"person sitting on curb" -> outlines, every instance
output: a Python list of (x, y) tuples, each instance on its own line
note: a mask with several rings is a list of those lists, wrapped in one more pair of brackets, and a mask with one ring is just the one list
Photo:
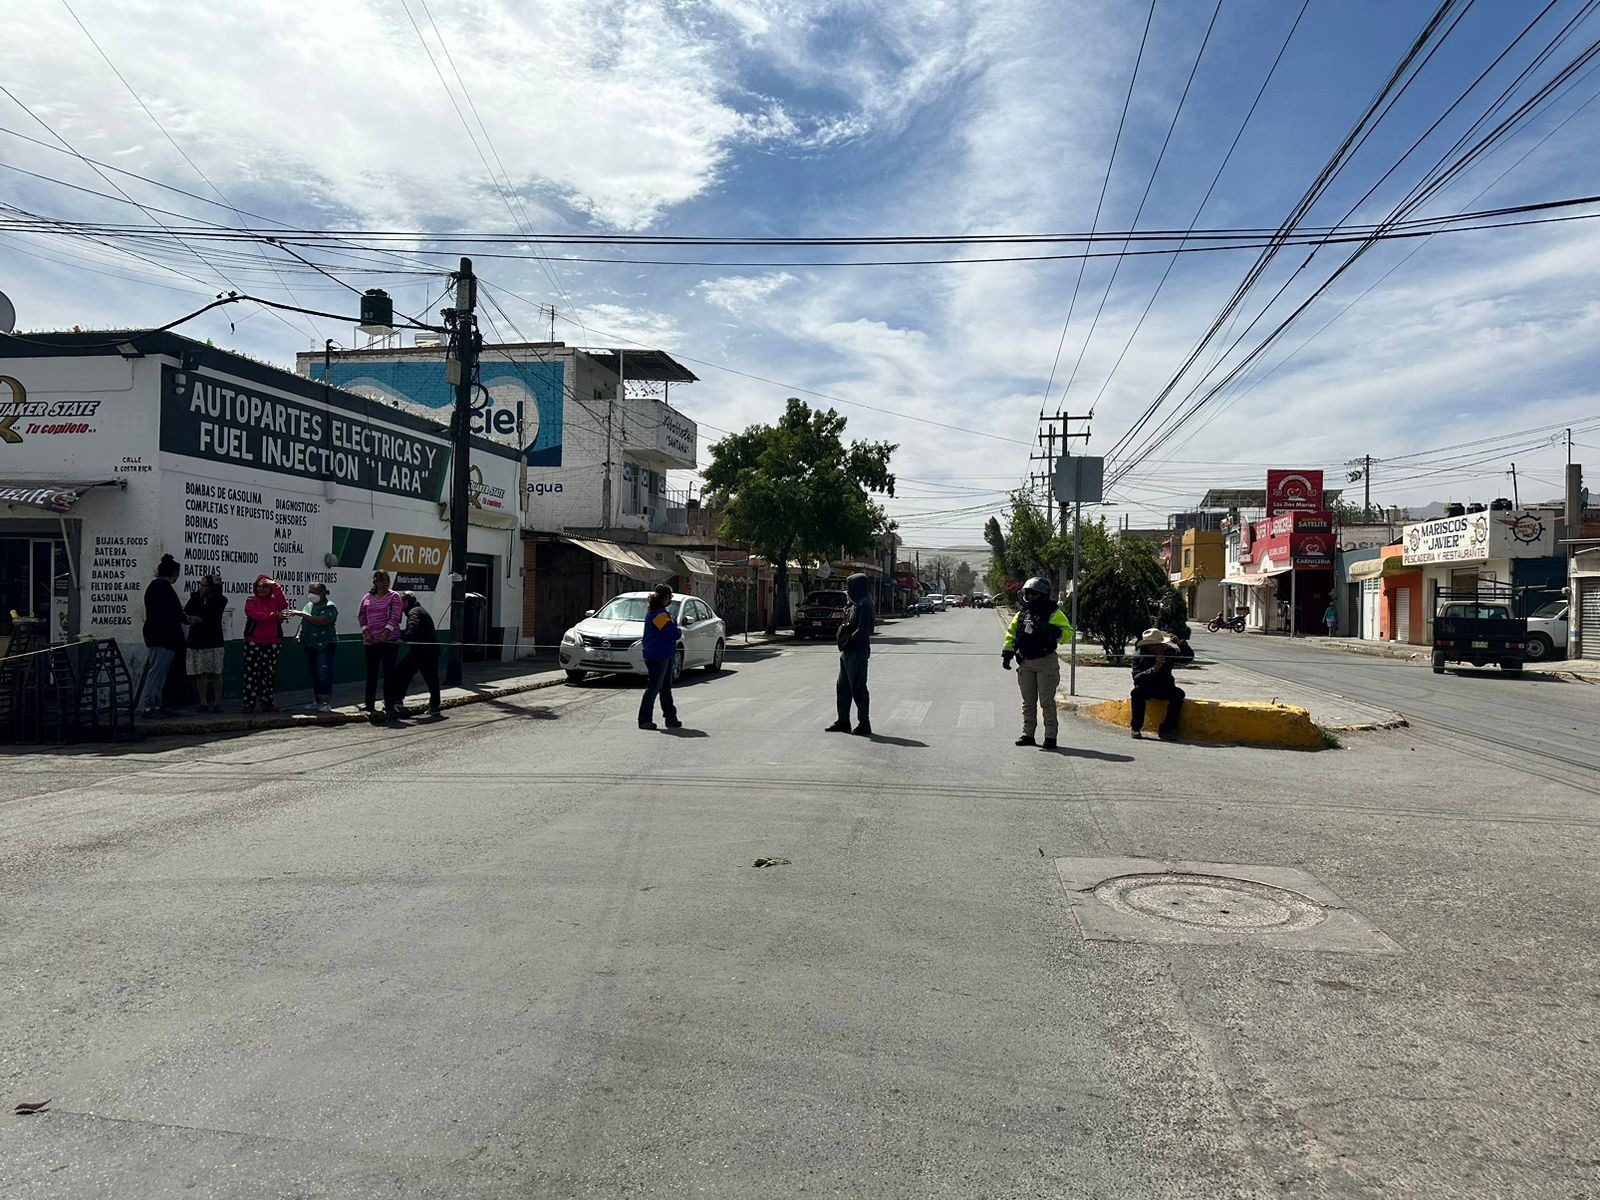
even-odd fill
[(1052, 597), (1050, 581), (1041, 577), (1027, 579), (1022, 589), (1021, 604), (1005, 635), (1002, 656), (1002, 668), (1010, 670), (1013, 659), (1017, 660), (1017, 676), (1022, 698), (1022, 735), (1014, 742), (1018, 746), (1034, 746), (1038, 707), (1042, 707), (1044, 730), (1043, 749), (1053, 749), (1057, 747), (1058, 717), (1056, 695), (1060, 679), (1060, 665), (1056, 650), (1062, 638), (1073, 636), (1072, 627)]
[(1131, 695), (1131, 737), (1141, 739), (1147, 700), (1152, 699), (1167, 700), (1167, 712), (1157, 732), (1162, 741), (1175, 741), (1185, 694), (1175, 683), (1172, 673), (1174, 663), (1178, 656), (1176, 648), (1163, 631), (1151, 627), (1141, 635), (1131, 665), (1133, 680)]

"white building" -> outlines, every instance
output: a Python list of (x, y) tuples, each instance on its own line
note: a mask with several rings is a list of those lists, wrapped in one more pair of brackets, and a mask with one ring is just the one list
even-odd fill
[[(668, 487), (668, 472), (697, 466), (698, 426), (667, 402), (674, 384), (694, 383), (696, 376), (664, 352), (653, 350), (584, 350), (553, 342), (483, 346), (479, 366), (480, 406), (474, 428), (522, 459), (524, 553), (523, 626), (538, 645), (551, 645), (590, 608), (619, 591), (672, 579), (681, 590), (708, 593), (713, 586), (710, 564), (703, 557), (654, 541), (652, 535), (682, 535), (687, 527), (687, 493)], [(445, 349), (437, 344), (300, 353), (296, 369), (313, 380), (330, 379), (336, 384), (398, 410), (447, 419), (455, 397), (445, 374)]]
[[(415, 591), (443, 630), (450, 628), (449, 573), (460, 568), (483, 603), (469, 656), (512, 658), (522, 634), (519, 456), (505, 445), (473, 438), (473, 502), (466, 564), (451, 564), (448, 515), (452, 447), (439, 423), (168, 332), (92, 332), (0, 337), (0, 600), (23, 616), (46, 618), (57, 641), (85, 634), (116, 638), (137, 671), (142, 654), (142, 592), (164, 552), (181, 563), (180, 596), (204, 573), (220, 573), (230, 601), (225, 632), (231, 640), (242, 636), (243, 602), (258, 574), (272, 575), (298, 605), (311, 581), (325, 581), (342, 611), (341, 632), (355, 631), (355, 607), (379, 565), (391, 571), (398, 589)], [(298, 656), (284, 655), (279, 685), (292, 687), (301, 676)], [(357, 673), (360, 654), (340, 655), (341, 679)]]

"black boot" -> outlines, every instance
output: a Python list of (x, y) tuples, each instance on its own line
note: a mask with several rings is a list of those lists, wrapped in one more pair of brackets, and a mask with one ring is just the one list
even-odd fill
[(1031, 734), (1024, 734), (1017, 738), (1014, 744), (1019, 747), (1036, 745), (1035, 737)]

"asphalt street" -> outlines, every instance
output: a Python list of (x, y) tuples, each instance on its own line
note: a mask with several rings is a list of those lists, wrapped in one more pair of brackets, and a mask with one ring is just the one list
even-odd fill
[(1482, 763), (1510, 767), (1535, 777), (1563, 783), (1600, 798), (1600, 686), (1541, 672), (1506, 673), (1496, 667), (1452, 667), (1436, 676), (1428, 663), (1370, 656), (1319, 645), (1318, 641), (1200, 631), (1192, 641), (1199, 655), (1242, 666), (1271, 677), (1309, 685), (1350, 699), (1400, 711), (1413, 726), (1412, 739)]
[[(1592, 776), (1462, 751), (1458, 738), (1503, 743), (1510, 702), (1460, 709), (1450, 738), (1417, 728), (1349, 736), (1346, 749), (1313, 753), (1169, 745), (1063, 714), (1061, 753), (1018, 748), (1015, 677), (1000, 670), (995, 614), (959, 610), (886, 626), (872, 657), (875, 739), (822, 733), (832, 716), (835, 655), (825, 643), (761, 650), (680, 688), (681, 733), (638, 731), (633, 682), (563, 687), (456, 710), (442, 724), (271, 731), (228, 739), (16, 754), (0, 773), (1, 1177), (7, 1197), (613, 1197), (1600, 1197), (1594, 860), (1600, 836)], [(1298, 871), (1314, 909), (1298, 927), (1247, 927), (1222, 891), (1185, 899), (1169, 879), (1154, 891), (1182, 920), (1068, 884), (1129, 858), (1257, 880)], [(1491, 682), (1471, 696), (1530, 696), (1593, 734), (1600, 688)], [(1414, 672), (1386, 686), (1428, 688), (1436, 677)], [(14, 1117), (14, 1103), (47, 1101), (45, 1113)]]

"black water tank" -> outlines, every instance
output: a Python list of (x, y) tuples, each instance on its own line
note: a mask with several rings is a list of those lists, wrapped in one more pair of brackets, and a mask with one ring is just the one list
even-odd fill
[(1464, 506), (1458, 503), (1451, 503), (1446, 506), (1445, 517), (1455, 517), (1464, 515), (1466, 510)]
[(1473, 503), (1475, 504), (1468, 505), (1466, 511), (1468, 513), (1478, 513), (1486, 510), (1486, 505), (1479, 503)]
[(1491, 501), (1490, 508), (1493, 511), (1511, 511), (1514, 507), (1510, 498), (1501, 497)]

